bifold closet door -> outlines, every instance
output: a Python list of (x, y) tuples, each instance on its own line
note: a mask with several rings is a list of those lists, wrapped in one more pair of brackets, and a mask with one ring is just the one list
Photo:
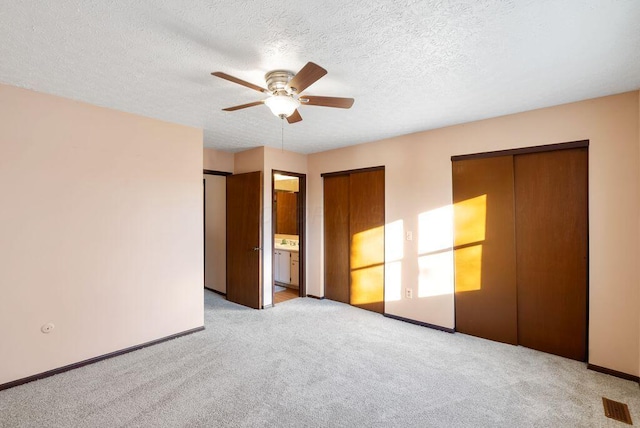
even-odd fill
[(349, 194), (350, 180), (349, 175), (323, 177), (324, 227), (324, 249), (325, 271), (325, 298), (345, 303), (350, 303), (350, 276), (349, 259), (350, 255), (349, 214)]
[(385, 220), (384, 203), (384, 169), (375, 171), (359, 172), (350, 174), (349, 219), (350, 241), (350, 303), (355, 306), (380, 313), (384, 313), (384, 224)]
[(586, 148), (581, 148), (514, 156), (515, 174), (518, 313), (518, 341), (523, 346), (582, 361), (586, 361), (587, 318), (588, 202), (588, 161)]
[(516, 257), (514, 228), (514, 180), (512, 155), (498, 157), (453, 161), (452, 174), (454, 213), (455, 310), (456, 331), (511, 344), (518, 344), (517, 329)]

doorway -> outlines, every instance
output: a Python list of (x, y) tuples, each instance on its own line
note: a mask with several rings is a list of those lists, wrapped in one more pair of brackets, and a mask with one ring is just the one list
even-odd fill
[(272, 283), (273, 305), (306, 295), (304, 268), (305, 252), (306, 184), (306, 175), (292, 172), (277, 170), (272, 170), (272, 235), (273, 261), (272, 266), (273, 278)]
[(205, 169), (203, 173), (203, 219), (204, 241), (204, 288), (226, 297), (226, 181), (226, 177), (232, 173)]

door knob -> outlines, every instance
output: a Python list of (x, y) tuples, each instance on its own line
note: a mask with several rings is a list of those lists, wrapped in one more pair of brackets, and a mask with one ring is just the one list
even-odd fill
[(259, 247), (253, 247), (253, 251), (259, 251), (263, 249)]

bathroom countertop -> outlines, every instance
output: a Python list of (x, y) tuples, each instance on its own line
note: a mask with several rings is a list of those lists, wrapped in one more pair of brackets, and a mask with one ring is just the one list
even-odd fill
[(279, 243), (275, 243), (275, 249), (277, 250), (281, 250), (293, 252), (299, 252), (299, 246), (297, 245), (294, 246), (286, 244), (284, 245)]

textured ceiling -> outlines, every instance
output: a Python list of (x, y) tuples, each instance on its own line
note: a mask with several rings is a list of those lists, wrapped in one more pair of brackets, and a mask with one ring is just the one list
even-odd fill
[(281, 122), (264, 106), (226, 113), (220, 109), (265, 98), (260, 93), (209, 75), (219, 70), (264, 87), (264, 73), (273, 69), (299, 70), (308, 60), (327, 68), (328, 74), (304, 92), (308, 94), (353, 97), (356, 101), (351, 110), (301, 106), (302, 122), (284, 126), (284, 148), (305, 154), (459, 123), (632, 90), (640, 88), (640, 0), (614, 0), (514, 1), (472, 0), (433, 1), (425, 0), (231, 1), (209, 0), (174, 1), (82, 0), (51, 1), (3, 0), (0, 9), (0, 82), (41, 91), (138, 114), (205, 129), (205, 146), (233, 152), (261, 145), (281, 147)]

